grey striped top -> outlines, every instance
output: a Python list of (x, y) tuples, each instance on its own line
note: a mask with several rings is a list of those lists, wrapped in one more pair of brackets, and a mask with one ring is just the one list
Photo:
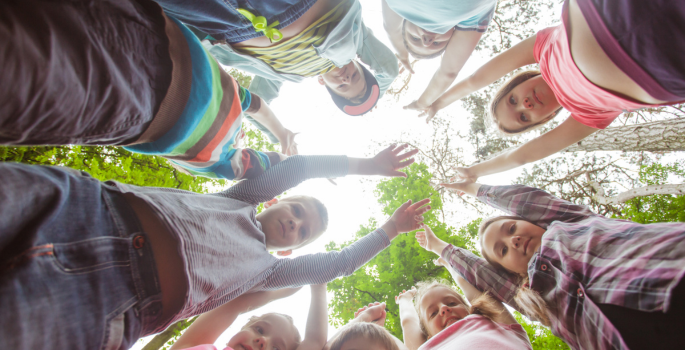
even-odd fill
[(292, 156), (269, 169), (257, 178), (244, 180), (222, 192), (211, 194), (199, 194), (175, 189), (133, 186), (115, 183), (120, 190), (134, 194), (149, 203), (178, 239), (188, 285), (188, 292), (183, 309), (165, 327), (179, 320), (209, 311), (248, 291), (269, 290), (328, 282), (338, 277), (350, 275), (391, 243), (387, 234), (379, 229), (340, 251), (306, 255), (291, 259), (278, 259), (266, 250), (265, 237), (256, 218), (256, 206), (260, 203), (271, 199), (307, 179), (346, 176), (348, 169), (347, 156)]

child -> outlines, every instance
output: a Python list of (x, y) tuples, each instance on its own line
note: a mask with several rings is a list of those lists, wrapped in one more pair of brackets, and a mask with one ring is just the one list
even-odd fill
[(209, 311), (245, 293), (323, 283), (355, 271), (388, 245), (398, 233), (414, 230), (423, 219), (429, 200), (403, 204), (383, 226), (341, 251), (306, 255), (291, 259), (279, 259), (268, 252), (275, 251), (287, 256), (294, 249), (307, 245), (321, 235), (327, 226), (327, 211), (319, 201), (310, 197), (284, 198), (256, 215), (256, 206), (309, 178), (343, 176), (347, 174), (395, 176), (407, 176), (397, 170), (412, 163), (417, 150), (401, 153), (406, 147), (392, 145), (369, 160), (338, 156), (293, 156), (273, 167), (257, 178), (244, 180), (225, 191), (213, 194), (200, 194), (174, 189), (131, 186), (110, 181), (105, 183), (63, 168), (32, 166), (10, 163), (0, 164), (0, 271), (0, 306), (5, 316), (0, 321), (0, 348), (22, 348), (89, 349), (101, 347), (126, 348), (141, 336), (159, 332), (176, 321)]
[(328, 342), (323, 350), (407, 350), (402, 342), (389, 333), (384, 327), (385, 319), (386, 318), (385, 303), (375, 302), (361, 308), (354, 314), (355, 318), (337, 332)]
[(400, 315), (405, 343), (410, 350), (423, 349), (505, 349), (528, 350), (532, 348), (526, 332), (501, 302), (493, 300), (487, 293), (483, 294), (459, 276), (453, 275), (471, 303), (470, 307), (462, 296), (444, 281), (437, 280), (418, 282), (419, 289), (413, 288), (409, 291), (404, 291), (395, 298), (400, 307)]
[(492, 59), (468, 78), (457, 84), (437, 100), (425, 113), (430, 120), (440, 109), (499, 79), (506, 74), (522, 66), (539, 63), (540, 71), (526, 71), (516, 75), (496, 93), (490, 105), (489, 111), (499, 129), (508, 134), (515, 134), (531, 130), (545, 123), (555, 116), (562, 107), (570, 110), (571, 116), (555, 129), (516, 148), (482, 163), (460, 170), (460, 175), (473, 181), (482, 176), (500, 172), (544, 158), (580, 141), (600, 129), (604, 129), (624, 111), (685, 101), (685, 65), (681, 64), (685, 45), (685, 38), (672, 34), (685, 32), (685, 7), (681, 1), (661, 1), (569, 0), (564, 3), (561, 25), (545, 29)]
[[(221, 63), (256, 75), (249, 89), (259, 95), (268, 103), (276, 98), (284, 81), (300, 82), (307, 77), (317, 77), (320, 84), (324, 85), (338, 108), (348, 115), (357, 116), (370, 111), (398, 74), (397, 60), (390, 50), (376, 38), (363, 22), (360, 2), (356, 0), (306, 0), (288, 1), (284, 0), (260, 2), (240, 0), (229, 4), (224, 1), (216, 0), (202, 2), (183, 0), (158, 0), (164, 9), (184, 22), (197, 28), (201, 39), (208, 39), (217, 45), (208, 49)], [(371, 68), (373, 74), (357, 61), (357, 57)]]
[(482, 201), (511, 215), (485, 220), (480, 228), (480, 242), (483, 259), (439, 240), (430, 230), (416, 236), (420, 244), (440, 255), (461, 275), (480, 290), (490, 291), (497, 298), (533, 318), (551, 327), (552, 331), (575, 349), (681, 349), (685, 336), (682, 331), (685, 326), (685, 284), (681, 281), (685, 270), (685, 223), (642, 224), (607, 218), (593, 213), (586, 207), (564, 201), (537, 189), (524, 186), (488, 186), (475, 183), (454, 183), (443, 186), (475, 196)]
[(394, 0), (382, 0), (384, 27), (402, 65), (413, 74), (409, 59), (409, 53), (417, 59), (429, 59), (443, 55), (440, 66), (419, 99), (404, 108), (406, 109), (425, 110), (448, 89), (475, 48), (483, 34), (487, 29), (497, 4), (497, 0), (443, 1), (438, 0), (420, 1)]
[(66, 2), (29, 0), (25, 1), (4, 1), (0, 6), (0, 47), (3, 72), (0, 82), (0, 143), (15, 145), (62, 144), (99, 145), (121, 145), (134, 152), (163, 156), (194, 175), (228, 179), (255, 177), (280, 160), (278, 154), (237, 147), (242, 131), (243, 111), (258, 120), (277, 136), (284, 154), (297, 154), (292, 132), (283, 127), (266, 104), (258, 96), (239, 86), (236, 81), (221, 68), (192, 33), (176, 19), (165, 15), (157, 4), (148, 0), (102, 1), (83, 0)]
[[(290, 316), (276, 313), (270, 313), (259, 316), (252, 316), (239, 332), (230, 339), (225, 350), (242, 349), (317, 350), (321, 350), (326, 343), (327, 335), (327, 319), (326, 284), (311, 285), (311, 301), (304, 340), (300, 341), (300, 335)], [(188, 348), (194, 350), (216, 350), (213, 344), (218, 338), (235, 320), (239, 314), (253, 310), (273, 300), (289, 296), (299, 289), (283, 289), (274, 291), (245, 294), (221, 306), (198, 317), (193, 323), (174, 344), (169, 350), (176, 350)]]

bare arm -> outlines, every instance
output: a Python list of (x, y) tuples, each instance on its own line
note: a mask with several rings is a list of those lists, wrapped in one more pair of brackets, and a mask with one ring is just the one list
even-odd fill
[(384, 28), (387, 34), (392, 46), (397, 54), (396, 55), (402, 66), (413, 74), (414, 73), (409, 60), (409, 54), (404, 45), (402, 37), (402, 24), (404, 19), (391, 9), (388, 5), (386, 0), (382, 0), (382, 11)]
[(412, 300), (417, 290), (413, 286), (410, 291), (404, 291), (394, 298), (399, 306), (399, 313), (403, 334), (404, 342), (409, 350), (417, 350), (426, 340), (424, 335), (421, 330), (419, 316), (417, 313)]
[(305, 338), (298, 347), (297, 350), (321, 350), (325, 345), (327, 340), (328, 320), (326, 294), (326, 284), (320, 284), (318, 285), (311, 285), (311, 300), (305, 333)]
[[(298, 154), (296, 144), (294, 141), (295, 133), (285, 128), (266, 102), (262, 101), (257, 111), (250, 111), (249, 109), (245, 113), (252, 117), (252, 118), (265, 127), (278, 139), (282, 149), (282, 153), (289, 156)], [(251, 98), (259, 98), (256, 94)]]
[(440, 110), (458, 100), (467, 96), (476, 91), (493, 83), (507, 74), (523, 66), (536, 63), (534, 56), (534, 49), (536, 34), (524, 40), (508, 50), (501, 53), (483, 65), (470, 76), (456, 84), (434, 101), (426, 113), (428, 122)]
[(283, 298), (294, 294), (300, 288), (291, 288), (272, 291), (244, 294), (237, 298), (215, 309), (205, 313), (198, 317), (193, 323), (174, 344), (169, 350), (183, 349), (205, 344), (213, 344), (219, 337), (235, 320), (242, 313), (256, 309), (274, 300)]
[(481, 176), (502, 172), (532, 162), (545, 158), (560, 151), (573, 144), (580, 141), (598, 130), (594, 128), (584, 125), (572, 118), (568, 118), (561, 125), (537, 138), (486, 161), (467, 168), (466, 172), (468, 177), (474, 180)]
[(416, 109), (423, 109), (427, 108), (446, 91), (456, 78), (467, 60), (471, 55), (483, 33), (475, 31), (465, 31), (455, 30), (447, 46), (439, 68), (434, 74), (427, 87), (420, 97), (416, 102)]

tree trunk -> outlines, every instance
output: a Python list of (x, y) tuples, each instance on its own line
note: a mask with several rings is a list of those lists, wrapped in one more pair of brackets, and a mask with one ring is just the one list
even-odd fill
[(596, 182), (590, 182), (590, 185), (595, 189), (596, 193), (593, 197), (598, 203), (606, 205), (617, 205), (637, 197), (661, 194), (666, 194), (681, 195), (685, 194), (685, 184), (673, 184), (653, 185), (636, 188), (621, 193), (613, 197), (606, 197), (603, 188)]
[(179, 332), (187, 328), (194, 322), (197, 317), (186, 320), (182, 320), (170, 326), (164, 331), (158, 334), (147, 343), (141, 350), (156, 350), (160, 349)]
[(639, 124), (609, 128), (600, 130), (581, 141), (565, 149), (566, 152), (585, 151), (637, 151), (662, 152), (685, 151), (685, 118), (677, 118)]

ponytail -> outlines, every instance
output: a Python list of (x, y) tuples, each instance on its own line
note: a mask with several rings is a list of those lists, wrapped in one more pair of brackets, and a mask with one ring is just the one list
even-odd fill
[(550, 327), (550, 323), (547, 302), (542, 298), (538, 292), (530, 288), (529, 283), (529, 277), (525, 277), (519, 287), (514, 299), (524, 314), (533, 320), (541, 322), (544, 325)]

